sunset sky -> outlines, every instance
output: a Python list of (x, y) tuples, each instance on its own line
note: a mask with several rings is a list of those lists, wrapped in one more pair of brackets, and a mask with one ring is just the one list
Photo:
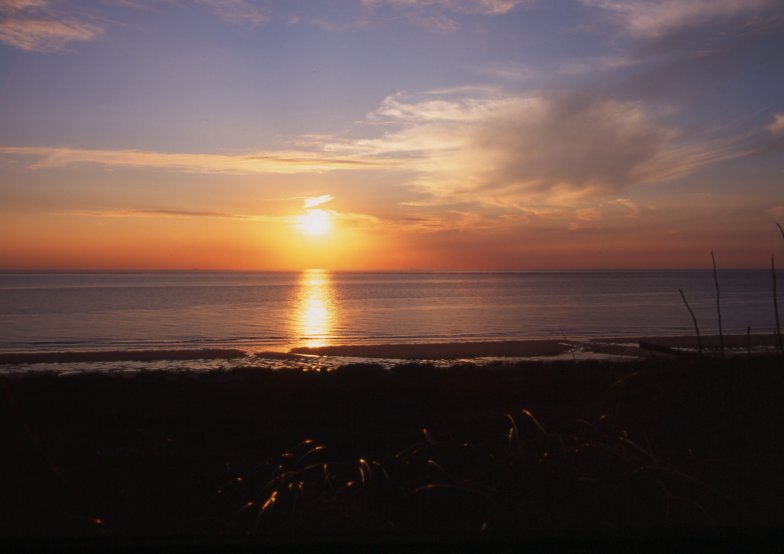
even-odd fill
[(784, 242), (774, 223), (784, 223), (784, 4), (777, 0), (339, 0), (0, 0), (0, 269), (230, 269), (295, 270), (312, 267), (341, 270), (430, 269), (709, 268), (712, 249), (721, 267), (766, 267), (775, 252), (784, 267)]

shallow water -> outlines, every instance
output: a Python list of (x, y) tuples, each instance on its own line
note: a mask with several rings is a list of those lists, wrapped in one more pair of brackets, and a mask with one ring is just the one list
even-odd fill
[[(619, 271), (487, 273), (334, 273), (312, 270), (301, 273), (150, 272), (146, 273), (0, 273), (0, 351), (7, 352), (231, 347), (250, 351), (344, 344), (505, 340), (533, 338), (577, 339), (595, 337), (680, 335), (693, 333), (692, 322), (677, 290), (684, 289), (705, 334), (717, 332), (715, 296), (711, 271)], [(728, 270), (719, 272), (724, 332), (770, 333), (774, 328), (771, 274), (763, 270)]]

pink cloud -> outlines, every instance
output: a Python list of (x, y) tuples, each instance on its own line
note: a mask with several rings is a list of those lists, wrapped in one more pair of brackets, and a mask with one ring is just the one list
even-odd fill
[(62, 51), (70, 42), (84, 42), (92, 40), (103, 33), (103, 29), (97, 25), (85, 22), (72, 17), (63, 16), (53, 10), (47, 0), (8, 0), (0, 3), (0, 41), (21, 50), (45, 52)]

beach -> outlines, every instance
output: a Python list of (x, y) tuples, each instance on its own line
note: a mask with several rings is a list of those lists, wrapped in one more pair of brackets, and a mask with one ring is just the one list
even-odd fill
[(687, 527), (711, 533), (720, 528), (776, 527), (784, 523), (777, 476), (783, 460), (777, 430), (784, 419), (776, 391), (783, 385), (779, 357), (762, 355), (729, 359), (653, 357), (626, 362), (597, 360), (474, 364), (464, 360), (442, 368), (424, 362), (399, 364), (389, 369), (374, 363), (349, 364), (328, 372), (253, 369), (203, 372), (142, 372), (130, 375), (27, 373), (3, 377), (2, 432), (4, 439), (1, 533), (7, 537), (129, 537), (248, 536), (257, 538), (318, 536), (391, 537), (525, 537), (525, 531), (665, 529)]
[[(183, 349), (57, 351), (0, 353), (0, 373), (48, 372), (105, 372), (123, 368), (128, 371), (177, 370), (210, 371), (220, 365), (225, 369), (257, 368), (262, 369), (301, 369), (316, 368), (330, 371), (349, 363), (380, 363), (388, 368), (409, 360), (421, 360), (447, 366), (460, 359), (479, 365), (501, 361), (566, 360), (632, 360), (663, 356), (682, 357), (698, 354), (700, 346), (707, 355), (719, 355), (723, 343), (726, 355), (761, 355), (777, 352), (777, 337), (771, 333), (750, 335), (704, 336), (699, 340), (694, 336), (615, 337), (580, 340), (558, 339), (544, 339), (504, 341), (367, 344), (316, 346), (298, 346), (283, 350), (249, 350), (218, 348)], [(139, 362), (136, 366), (117, 365), (117, 362)]]
[(565, 339), (444, 343), (363, 345), (328, 346), (318, 347), (298, 347), (291, 349), (290, 353), (324, 356), (348, 356), (364, 358), (416, 359), (429, 360), (492, 357), (527, 358), (554, 358), (566, 354), (579, 355), (584, 359), (591, 359), (592, 355), (613, 354), (620, 357), (647, 357), (655, 352), (687, 355), (701, 347), (712, 352), (719, 352), (721, 345), (736, 352), (750, 353), (753, 348), (755, 352), (775, 352), (777, 347), (775, 334), (749, 336), (733, 335), (722, 337), (715, 335), (702, 337), (700, 342), (695, 336), (666, 336), (595, 338), (582, 341)]
[[(269, 273), (262, 272), (0, 273), (0, 354), (81, 352), (170, 351), (203, 351), (284, 352), (300, 347), (466, 343), (495, 343), (525, 350), (533, 347), (551, 350), (553, 343), (641, 337), (693, 336), (695, 327), (677, 289), (685, 289), (703, 335), (717, 335), (715, 293), (710, 271), (643, 271), (545, 272), (335, 272)], [(722, 273), (724, 335), (766, 335), (775, 330), (771, 305), (769, 272), (753, 270)]]

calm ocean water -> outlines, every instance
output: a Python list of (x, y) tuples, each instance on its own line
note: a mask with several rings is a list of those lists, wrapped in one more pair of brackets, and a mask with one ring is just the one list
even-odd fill
[[(232, 347), (251, 351), (334, 344), (496, 340), (532, 338), (570, 338), (680, 335), (693, 333), (692, 321), (680, 298), (678, 288), (685, 290), (705, 335), (717, 330), (713, 281), (711, 271), (624, 271), (488, 273), (335, 273), (313, 270), (301, 273), (221, 273), (199, 272), (115, 273), (0, 273), (0, 352)], [(771, 274), (763, 270), (727, 270), (719, 272), (725, 332), (771, 332), (774, 327)]]

